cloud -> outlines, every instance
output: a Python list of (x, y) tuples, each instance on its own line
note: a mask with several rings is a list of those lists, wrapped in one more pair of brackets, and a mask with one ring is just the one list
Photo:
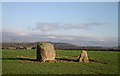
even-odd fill
[(55, 36), (46, 36), (49, 38), (53, 38), (53, 39), (57, 37)]
[(90, 29), (94, 27), (104, 25), (106, 23), (96, 22), (92, 22), (88, 23), (83, 23), (71, 24), (72, 25), (66, 28), (73, 29)]
[(44, 35), (36, 34), (22, 35), (18, 33), (11, 31), (2, 31), (2, 41), (5, 42), (32, 42), (43, 41), (56, 42), (69, 43), (77, 45), (78, 45), (82, 46), (80, 45), (93, 46), (99, 46), (97, 45), (102, 46), (116, 46), (118, 45), (118, 41), (117, 39), (119, 38), (105, 37), (90, 36), (73, 36), (59, 35)]
[(75, 38), (72, 37), (63, 37), (60, 39), (71, 40)]
[(49, 31), (53, 31), (59, 28), (61, 28), (61, 24), (57, 23), (51, 23), (44, 22), (40, 23), (36, 23), (36, 28), (35, 29), (46, 32)]
[(42, 32), (47, 32), (54, 31), (65, 30), (69, 30), (73, 29), (74, 30), (81, 29), (85, 29), (86, 30), (91, 29), (97, 26), (105, 25), (106, 23), (99, 22), (95, 22), (83, 23), (69, 23), (65, 24), (63, 23), (57, 23), (43, 22), (38, 22), (40, 23), (36, 23), (36, 28), (35, 26), (34, 30), (38, 30)]

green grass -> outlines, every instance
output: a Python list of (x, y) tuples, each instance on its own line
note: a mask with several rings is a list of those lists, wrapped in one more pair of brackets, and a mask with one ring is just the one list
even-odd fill
[[(36, 59), (36, 50), (2, 50), (2, 73), (5, 74), (118, 74), (118, 53), (120, 52), (113, 52), (97, 51), (88, 51), (89, 58), (92, 59), (99, 61), (108, 63), (109, 64), (105, 64), (93, 62), (86, 63), (82, 62), (50, 62), (41, 62), (31, 61), (35, 59)], [(61, 58), (74, 59), (75, 61), (77, 55), (78, 57), (81, 52), (81, 51), (72, 50), (57, 50), (56, 53), (56, 58)], [(23, 58), (23, 60), (21, 59), (19, 58)]]

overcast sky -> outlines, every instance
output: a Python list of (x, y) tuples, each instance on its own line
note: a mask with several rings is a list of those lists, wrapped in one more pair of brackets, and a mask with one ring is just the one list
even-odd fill
[(118, 3), (116, 2), (11, 2), (5, 3), (6, 2), (2, 3), (2, 26), (3, 24), (2, 31), (2, 37), (4, 42), (12, 42), (16, 41), (18, 42), (22, 42), (27, 41), (25, 42), (42, 41), (46, 41), (61, 42), (65, 42), (74, 44), (78, 45), (82, 45), (109, 46), (116, 46), (118, 42)]

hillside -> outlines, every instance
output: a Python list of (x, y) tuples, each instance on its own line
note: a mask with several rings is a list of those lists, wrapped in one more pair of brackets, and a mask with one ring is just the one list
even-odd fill
[[(49, 42), (52, 43), (54, 45), (55, 49), (64, 50), (83, 50), (83, 49), (87, 50), (91, 50), (102, 51), (106, 51), (104, 50), (109, 51), (119, 51), (120, 49), (116, 47), (105, 47), (91, 46), (79, 46), (67, 43), (61, 43)], [(0, 44), (1, 45), (3, 46), (1, 47), (0, 48), (5, 49), (35, 49), (37, 45), (38, 42), (29, 43), (25, 43), (21, 42), (23, 43), (4, 43)]]

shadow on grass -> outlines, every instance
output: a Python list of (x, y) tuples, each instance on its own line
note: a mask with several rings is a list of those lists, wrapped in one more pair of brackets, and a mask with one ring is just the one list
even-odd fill
[[(20, 60), (33, 61), (39, 61), (36, 59), (24, 58), (0, 58), (3, 60)], [(73, 59), (61, 58), (56, 58), (54, 59), (58, 61), (71, 62), (77, 62)]]
[[(23, 61), (21, 60), (25, 61), (24, 60), (28, 61), (41, 62), (36, 59), (24, 58), (0, 58), (0, 59), (5, 60), (19, 60)], [(65, 58), (56, 58), (54, 59), (58, 62), (80, 62), (78, 60)], [(103, 62), (102, 62), (90, 59), (89, 61), (92, 62), (104, 64), (108, 64), (109, 63)]]
[(73, 59), (63, 58), (54, 58), (58, 61), (64, 61), (71, 62), (75, 62), (77, 61)]
[(22, 60), (33, 61), (37, 61), (37, 59), (24, 58), (0, 58), (3, 60)]

